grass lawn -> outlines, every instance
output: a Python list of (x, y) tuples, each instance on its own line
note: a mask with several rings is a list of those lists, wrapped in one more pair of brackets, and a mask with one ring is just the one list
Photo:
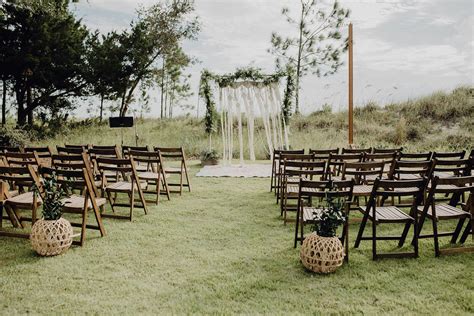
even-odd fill
[[(140, 209), (136, 210), (134, 221), (103, 219), (108, 235), (102, 239), (97, 232), (89, 231), (85, 247), (72, 247), (66, 254), (51, 258), (42, 258), (35, 255), (26, 239), (0, 238), (0, 315), (31, 314), (168, 314), (172, 313), (223, 314), (239, 313), (248, 314), (390, 313), (395, 314), (474, 314), (474, 254), (462, 254), (435, 258), (431, 239), (420, 242), (420, 258), (371, 261), (370, 242), (363, 242), (361, 249), (351, 249), (349, 264), (342, 267), (334, 274), (325, 276), (311, 274), (305, 271), (299, 261), (299, 249), (293, 249), (294, 225), (283, 226), (273, 194), (269, 192), (269, 179), (192, 178), (193, 191), (150, 208), (150, 214), (145, 216)], [(354, 223), (351, 227), (351, 246), (359, 225)], [(382, 250), (393, 249), (393, 244), (383, 243)], [(400, 232), (401, 227), (380, 232)], [(199, 169), (193, 163), (192, 170), (193, 174)]]

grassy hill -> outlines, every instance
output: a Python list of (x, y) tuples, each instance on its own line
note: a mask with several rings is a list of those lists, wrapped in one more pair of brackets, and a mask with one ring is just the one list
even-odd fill
[[(356, 145), (360, 147), (372, 146), (387, 147), (403, 146), (408, 151), (469, 149), (474, 147), (474, 98), (469, 87), (460, 87), (449, 93), (436, 92), (429, 96), (396, 104), (390, 104), (383, 107), (370, 103), (355, 109), (355, 135), (354, 140)], [(134, 144), (136, 131), (139, 145), (184, 146), (190, 156), (198, 156), (200, 152), (208, 147), (209, 141), (200, 119), (182, 118), (160, 120), (154, 119), (139, 120), (136, 129), (124, 129), (124, 144)], [(347, 146), (347, 112), (334, 112), (328, 107), (309, 115), (293, 117), (290, 124), (290, 144), (292, 148), (327, 148)], [(54, 145), (68, 143), (120, 144), (122, 131), (118, 129), (111, 129), (105, 124), (100, 124), (90, 121), (71, 124), (56, 137), (33, 141), (33, 143)], [(266, 159), (268, 150), (265, 146), (263, 125), (256, 123), (256, 154), (258, 159)], [(220, 131), (213, 136), (213, 147), (219, 151), (222, 145)], [(238, 142), (235, 138), (234, 145)]]

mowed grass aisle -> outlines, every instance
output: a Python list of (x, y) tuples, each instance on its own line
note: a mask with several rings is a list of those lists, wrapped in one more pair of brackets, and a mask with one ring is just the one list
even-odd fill
[[(474, 254), (464, 254), (434, 258), (431, 241), (422, 241), (420, 259), (371, 261), (368, 241), (359, 249), (351, 249), (350, 264), (344, 266), (334, 274), (326, 276), (314, 275), (304, 271), (299, 261), (299, 249), (292, 249), (294, 225), (283, 226), (273, 195), (268, 192), (269, 179), (196, 178), (192, 177), (193, 192), (149, 208), (150, 214), (145, 216), (139, 208), (133, 222), (104, 219), (108, 235), (101, 239), (96, 232), (89, 233), (85, 248), (73, 247), (64, 255), (51, 258), (41, 258), (34, 255), (27, 240), (0, 238), (0, 314), (9, 315), (30, 313), (57, 314), (89, 313), (94, 314), (161, 314), (178, 313), (221, 314), (240, 313), (249, 314), (266, 313), (270, 314), (355, 313), (385, 313), (466, 314), (474, 312)], [(351, 246), (354, 240), (358, 223), (351, 226)], [(193, 174), (199, 169), (192, 165)]]

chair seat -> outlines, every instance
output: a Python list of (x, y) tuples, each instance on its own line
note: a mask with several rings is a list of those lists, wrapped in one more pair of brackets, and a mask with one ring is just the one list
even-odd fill
[(353, 195), (358, 196), (370, 196), (371, 192), (372, 192), (373, 186), (371, 185), (355, 185), (353, 188)]
[[(299, 185), (288, 185), (287, 188), (287, 193), (299, 194)], [(307, 187), (303, 189), (303, 192), (318, 192), (318, 188), (309, 188)]]
[(147, 172), (150, 168), (145, 164), (141, 164), (136, 166), (136, 171), (143, 172)]
[(8, 191), (8, 196), (13, 197), (14, 197), (19, 195), (19, 191), (18, 190), (14, 190), (12, 191)]
[(304, 223), (315, 222), (319, 221), (320, 218), (323, 211), (323, 209), (314, 207), (303, 207), (303, 221)]
[[(63, 210), (66, 211), (80, 211), (83, 209), (85, 200), (84, 196), (77, 195), (73, 195), (69, 197), (62, 200), (64, 204)], [(98, 207), (99, 207), (106, 204), (106, 199), (104, 198), (96, 198), (95, 201)], [(88, 205), (88, 209), (92, 209), (92, 203), (90, 199), (89, 198)]]
[[(470, 213), (458, 208), (452, 206), (448, 204), (437, 204), (435, 205), (436, 217), (438, 219), (451, 219), (463, 217), (469, 217)], [(430, 207), (429, 206), (427, 213), (427, 217), (429, 218), (433, 218), (432, 208)], [(423, 208), (424, 207), (420, 206), (418, 208), (418, 212), (421, 213), (423, 212)]]
[(433, 177), (438, 176), (440, 178), (447, 178), (454, 177), (456, 176), (452, 173), (446, 172), (434, 171), (433, 173)]
[[(141, 172), (137, 174), (140, 179), (147, 180), (157, 180), (159, 174), (154, 172)], [(166, 178), (169, 178), (169, 176), (170, 175), (166, 174)]]
[[(31, 208), (33, 204), (33, 192), (28, 192), (20, 194), (19, 194), (6, 200), (5, 199), (5, 204), (12, 205), (19, 207)], [(37, 196), (37, 201), (38, 205), (42, 203), (41, 197)]]
[[(380, 207), (376, 207), (376, 222), (381, 222), (379, 223), (388, 222), (401, 222), (414, 221), (414, 219), (410, 216), (398, 208), (399, 207), (393, 206), (382, 207), (378, 206)], [(371, 209), (369, 213), (369, 217), (372, 221), (373, 220), (372, 215), (373, 210)], [(360, 210), (365, 213), (365, 209), (361, 207)]]
[(399, 180), (416, 180), (422, 178), (419, 174), (399, 174), (398, 177)]
[(166, 169), (165, 167), (165, 173), (181, 173), (182, 171), (182, 169), (180, 168), (171, 167), (167, 167)]
[[(131, 192), (132, 190), (132, 183), (130, 182), (125, 182), (121, 181), (121, 182), (112, 183), (106, 186), (106, 190), (110, 191), (125, 192)], [(145, 182), (140, 182), (140, 185), (141, 189), (145, 189), (147, 185)], [(136, 190), (136, 186), (134, 186), (135, 191)]]

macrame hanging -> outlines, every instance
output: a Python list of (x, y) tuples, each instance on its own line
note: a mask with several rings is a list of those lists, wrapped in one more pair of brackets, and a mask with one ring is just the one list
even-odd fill
[[(274, 148), (287, 148), (287, 139), (286, 126), (282, 124), (282, 120), (280, 112), (281, 102), (282, 102), (278, 82), (267, 84), (263, 84), (259, 82), (244, 81), (242, 82), (237, 82), (231, 85), (219, 88), (219, 100), (218, 109), (221, 113), (221, 123), (223, 151), (223, 160), (225, 164), (232, 165), (233, 151), (233, 141), (234, 133), (237, 134), (239, 142), (239, 154), (240, 164), (243, 165), (245, 160), (244, 151), (244, 134), (246, 134), (248, 147), (249, 158), (252, 162), (256, 159), (255, 154), (255, 119), (260, 118), (263, 122), (267, 151), (271, 155)], [(244, 133), (243, 127), (245, 119), (247, 123), (247, 133)], [(233, 131), (236, 127), (237, 131)]]

